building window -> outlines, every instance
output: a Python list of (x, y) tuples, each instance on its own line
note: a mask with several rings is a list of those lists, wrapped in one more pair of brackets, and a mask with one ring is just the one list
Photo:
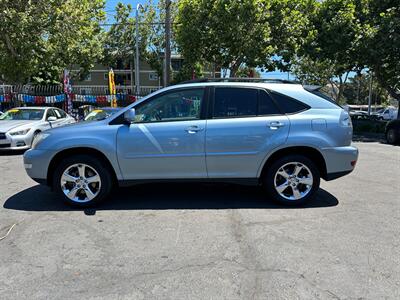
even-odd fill
[(109, 80), (108, 75), (108, 73), (104, 73), (104, 80), (108, 80), (107, 81)]
[(159, 79), (158, 74), (154, 73), (149, 73), (149, 80), (152, 81), (158, 81)]
[(89, 73), (89, 75), (88, 73), (84, 79), (84, 81), (91, 81), (91, 73)]

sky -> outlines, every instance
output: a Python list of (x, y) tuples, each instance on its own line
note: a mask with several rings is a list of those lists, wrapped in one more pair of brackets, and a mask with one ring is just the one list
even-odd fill
[[(113, 16), (115, 13), (115, 8), (119, 1), (125, 4), (130, 4), (133, 6), (132, 7), (136, 8), (137, 4), (141, 3), (143, 4), (147, 1), (145, 0), (107, 0), (106, 3), (106, 8), (105, 8), (107, 16), (107, 23), (112, 23), (113, 21)], [(272, 72), (265, 72), (261, 73), (262, 78), (281, 79), (288, 79), (288, 73), (284, 73), (279, 71), (274, 71)], [(289, 78), (290, 80), (294, 80), (293, 74), (292, 76), (290, 73)], [(159, 1), (155, 0), (154, 0), (155, 3)]]

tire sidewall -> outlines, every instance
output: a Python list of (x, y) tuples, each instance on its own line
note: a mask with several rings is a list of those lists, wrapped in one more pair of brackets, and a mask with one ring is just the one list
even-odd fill
[[(112, 178), (109, 170), (103, 166), (102, 162), (94, 157), (87, 155), (73, 155), (75, 156), (68, 157), (62, 160), (55, 170), (54, 174), (53, 187), (54, 191), (68, 204), (75, 207), (90, 207), (101, 202), (108, 196), (111, 190), (112, 186)], [(101, 182), (101, 186), (99, 194), (96, 197), (89, 201), (84, 203), (76, 202), (68, 198), (63, 192), (60, 185), (61, 177), (64, 172), (69, 166), (80, 163), (85, 164), (89, 166), (95, 170), (99, 175)]]
[[(275, 201), (281, 204), (292, 206), (296, 206), (301, 205), (311, 200), (315, 197), (316, 192), (319, 188), (320, 182), (320, 173), (316, 165), (308, 157), (301, 155), (290, 155), (278, 159), (269, 166), (262, 179), (263, 185), (270, 197)], [(284, 165), (291, 162), (299, 162), (303, 164), (309, 168), (312, 174), (314, 182), (312, 187), (310, 191), (304, 198), (297, 200), (289, 200), (281, 196), (276, 190), (274, 186), (275, 175), (278, 170)]]
[[(396, 144), (398, 139), (396, 132), (396, 130), (392, 128), (388, 129), (388, 130), (386, 134), (386, 139), (389, 144)], [(391, 141), (389, 137), (390, 134), (388, 133), (393, 132), (393, 138)]]

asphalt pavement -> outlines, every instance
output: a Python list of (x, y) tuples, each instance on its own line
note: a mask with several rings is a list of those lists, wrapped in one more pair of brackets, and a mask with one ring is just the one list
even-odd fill
[(65, 206), (47, 187), (39, 186), (24, 173), (21, 155), (0, 154), (0, 237), (9, 235), (0, 241), (0, 299), (400, 299), (400, 147), (376, 143), (354, 143), (360, 150), (359, 162), (354, 173), (337, 180), (323, 183), (315, 201), (301, 208), (289, 208), (276, 205), (267, 199), (259, 188), (220, 184), (150, 184), (116, 190), (110, 200), (96, 209), (76, 210)]

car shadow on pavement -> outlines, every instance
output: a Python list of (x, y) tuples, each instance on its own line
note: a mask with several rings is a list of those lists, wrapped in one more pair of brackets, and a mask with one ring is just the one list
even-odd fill
[[(225, 184), (192, 184), (182, 183), (164, 184), (145, 184), (127, 188), (120, 188), (115, 190), (109, 198), (104, 203), (100, 204), (94, 209), (89, 209), (85, 210), (85, 214), (90, 215), (94, 215), (97, 210), (157, 210), (180, 209), (271, 209), (293, 208), (276, 204), (267, 198), (260, 187), (254, 187)], [(9, 209), (27, 211), (69, 211), (74, 209), (64, 204), (58, 196), (45, 186), (36, 185), (20, 192), (12, 196), (6, 200), (3, 207)], [(329, 207), (338, 205), (338, 201), (336, 197), (320, 188), (314, 200), (298, 208), (308, 208)]]
[(27, 151), (25, 150), (12, 150), (14, 151), (8, 150), (0, 150), (0, 156), (15, 156), (22, 155)]

